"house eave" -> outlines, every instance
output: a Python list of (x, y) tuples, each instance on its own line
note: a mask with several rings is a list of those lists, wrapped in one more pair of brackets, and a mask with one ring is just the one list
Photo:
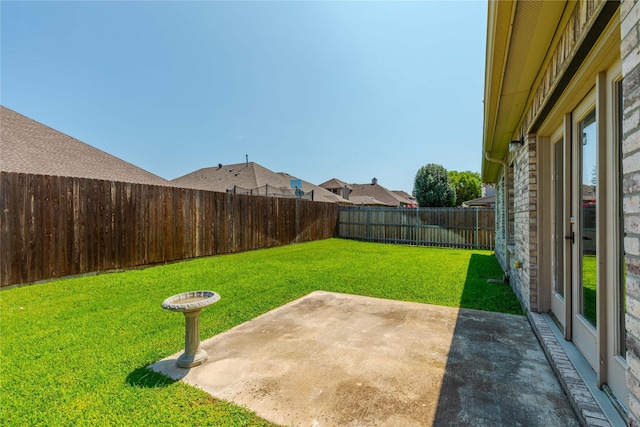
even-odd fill
[(544, 69), (543, 65), (554, 44), (560, 22), (567, 8), (567, 2), (520, 2), (508, 1), (489, 1), (485, 74), (482, 178), (484, 182), (496, 182), (500, 176), (501, 164), (487, 159), (507, 160), (510, 141), (523, 137), (521, 130), (524, 114), (530, 104), (540, 76)]

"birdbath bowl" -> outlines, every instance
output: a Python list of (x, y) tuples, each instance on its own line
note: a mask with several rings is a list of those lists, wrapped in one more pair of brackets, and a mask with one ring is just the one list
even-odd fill
[(182, 312), (185, 317), (185, 352), (179, 356), (177, 363), (178, 367), (189, 368), (200, 365), (207, 360), (208, 355), (205, 350), (200, 348), (200, 336), (199, 319), (201, 310), (206, 307), (220, 300), (220, 295), (212, 291), (191, 291), (172, 296), (164, 300), (162, 304), (162, 308), (172, 311)]

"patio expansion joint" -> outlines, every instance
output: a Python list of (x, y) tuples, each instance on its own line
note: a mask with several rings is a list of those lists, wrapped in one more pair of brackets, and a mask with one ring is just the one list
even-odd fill
[(534, 332), (537, 337), (550, 364), (578, 417), (582, 425), (587, 426), (597, 426), (606, 427), (611, 425), (603, 411), (573, 364), (570, 360), (548, 324), (541, 314), (528, 312), (527, 316)]

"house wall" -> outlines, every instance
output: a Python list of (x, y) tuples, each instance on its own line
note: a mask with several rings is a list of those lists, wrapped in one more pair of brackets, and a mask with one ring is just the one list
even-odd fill
[[(539, 187), (542, 176), (538, 175), (538, 163), (542, 147), (538, 142), (535, 134), (527, 135), (528, 131), (539, 124), (546, 114), (545, 108), (555, 102), (554, 97), (562, 87), (561, 83), (569, 63), (577, 56), (580, 45), (592, 30), (599, 15), (607, 8), (605, 15), (610, 16), (616, 8), (602, 0), (596, 0), (592, 2), (576, 2), (556, 48), (543, 73), (543, 77), (534, 93), (532, 103), (525, 113), (519, 134), (525, 135), (525, 146), (509, 154), (508, 163), (512, 166), (513, 180), (512, 208), (513, 222), (512, 229), (506, 229), (511, 249), (507, 261), (511, 284), (523, 307), (534, 312), (545, 311), (549, 309), (547, 300), (541, 303), (539, 292), (539, 252), (541, 241), (539, 233), (543, 199), (539, 199)], [(540, 197), (549, 197), (544, 194)]]
[(626, 317), (627, 337), (627, 360), (629, 368), (627, 376), (627, 383), (630, 391), (629, 404), (629, 425), (640, 426), (640, 87), (640, 2), (636, 0), (624, 0), (621, 4), (620, 14), (621, 20), (621, 50), (623, 77), (623, 131), (622, 156), (624, 229), (626, 235), (624, 241), (627, 275), (626, 279), (627, 293), (627, 313)]
[(510, 262), (511, 272), (510, 276), (512, 285), (523, 307), (528, 310), (538, 312), (538, 253), (537, 248), (538, 242), (537, 205), (538, 190), (537, 183), (537, 145), (535, 136), (526, 137), (525, 146), (514, 153), (513, 158), (513, 213), (514, 217), (513, 244), (513, 251)]
[[(525, 146), (507, 155), (508, 168), (504, 171), (497, 188), (496, 221), (496, 257), (510, 276), (511, 285), (524, 307), (532, 312), (546, 312), (556, 300), (552, 300), (552, 239), (550, 235), (554, 218), (555, 202), (552, 198), (552, 136), (556, 129), (565, 135), (571, 135), (574, 122), (570, 115), (583, 97), (588, 97), (598, 103), (599, 121), (614, 125), (598, 136), (609, 142), (601, 145), (599, 158), (615, 162), (618, 157), (617, 147), (610, 143), (617, 140), (617, 108), (608, 94), (612, 92), (611, 84), (617, 82), (621, 58), (623, 103), (622, 108), (622, 214), (620, 218), (624, 223), (624, 242), (626, 273), (626, 360), (617, 364), (623, 369), (613, 374), (613, 355), (618, 363), (619, 346), (610, 342), (620, 338), (616, 314), (601, 301), (617, 306), (615, 279), (621, 262), (619, 253), (620, 241), (616, 234), (619, 229), (611, 216), (620, 217), (616, 207), (610, 206), (605, 210), (604, 200), (618, 201), (617, 182), (620, 177), (615, 166), (600, 161), (599, 170), (607, 184), (600, 188), (602, 199), (600, 218), (604, 225), (599, 236), (601, 259), (598, 281), (604, 285), (598, 288), (600, 326), (607, 325), (608, 332), (596, 336), (601, 365), (606, 360), (605, 366), (598, 370), (598, 383), (621, 385), (614, 394), (619, 396), (628, 410), (629, 425), (640, 427), (640, 26), (640, 0), (624, 0), (620, 3), (596, 1), (569, 3), (566, 24), (549, 59), (544, 64), (519, 128), (512, 135), (513, 139), (525, 134)], [(629, 395), (627, 401), (620, 379), (624, 378), (625, 370)], [(573, 315), (572, 299), (568, 299), (566, 318)], [(565, 172), (565, 184), (576, 177)], [(565, 152), (565, 163), (571, 162), (570, 153)], [(569, 268), (577, 268), (574, 260), (569, 259)], [(504, 205), (505, 198), (512, 200), (512, 205)], [(508, 177), (512, 170), (513, 176), (512, 186)], [(505, 194), (505, 188), (513, 191), (513, 195)], [(613, 169), (610, 176), (604, 173)]]
[(505, 197), (505, 187), (504, 178), (503, 176), (496, 186), (496, 205), (495, 210), (496, 214), (495, 235), (495, 255), (500, 265), (505, 272), (509, 271), (506, 264), (507, 261), (506, 257), (507, 253), (505, 243), (506, 238), (505, 217), (506, 214), (504, 201)]

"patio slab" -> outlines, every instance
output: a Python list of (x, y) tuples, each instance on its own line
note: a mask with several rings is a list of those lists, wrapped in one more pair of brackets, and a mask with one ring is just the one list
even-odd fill
[(526, 317), (317, 291), (202, 342), (201, 346), (208, 352), (209, 358), (204, 364), (190, 369), (178, 368), (176, 364), (179, 353), (149, 366), (153, 370), (203, 389), (214, 397), (248, 407), (263, 418), (280, 425), (309, 426), (423, 426), (431, 425), (482, 426), (579, 426), (578, 421), (530, 327)]

